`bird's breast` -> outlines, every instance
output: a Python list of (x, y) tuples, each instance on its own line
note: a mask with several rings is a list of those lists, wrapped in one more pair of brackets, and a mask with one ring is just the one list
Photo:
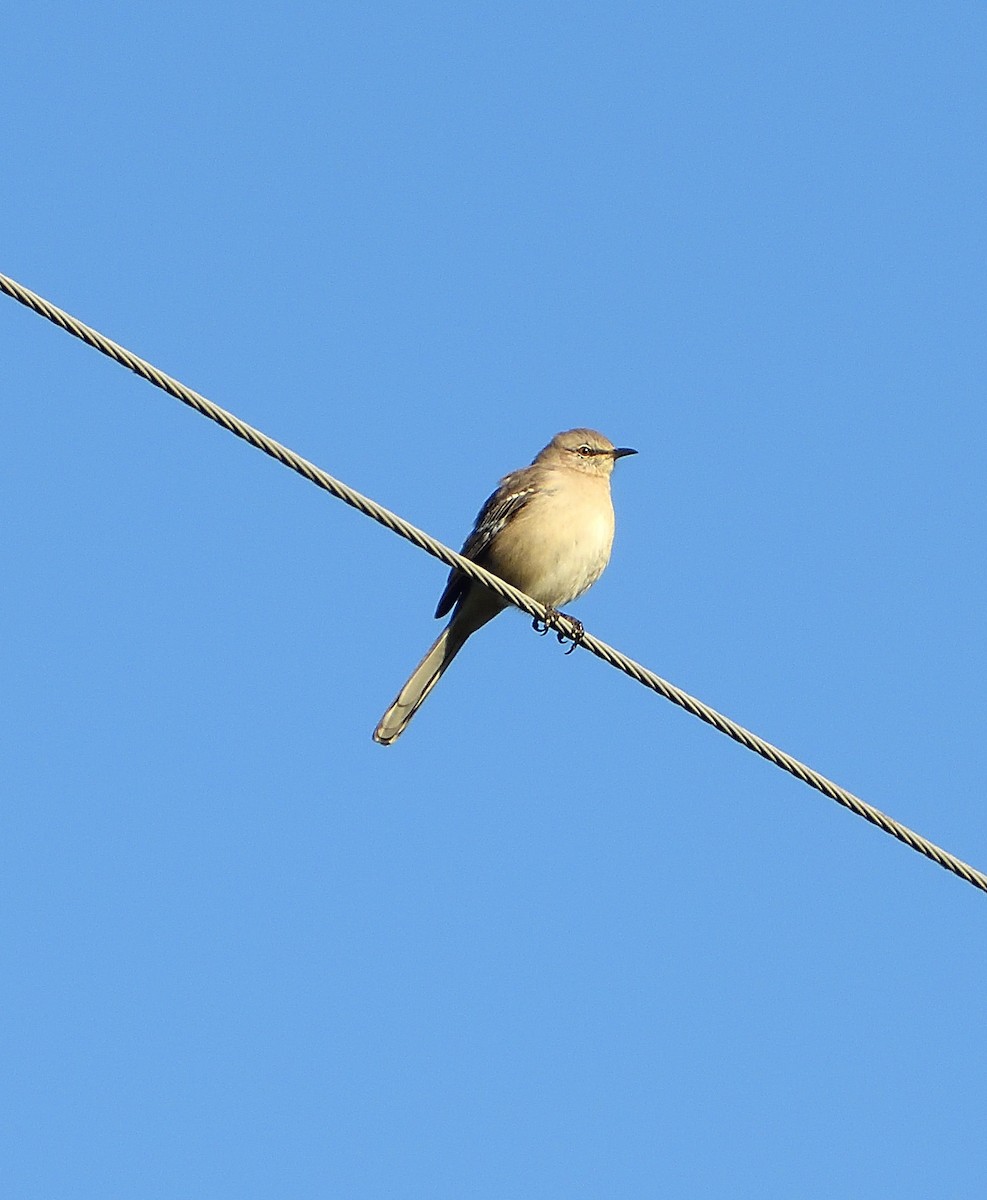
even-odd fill
[(602, 494), (572, 497), (558, 492), (547, 492), (533, 500), (501, 534), (490, 556), (490, 567), (504, 579), (547, 606), (559, 608), (582, 594), (597, 580), (609, 561), (614, 531), (613, 510), (608, 489)]

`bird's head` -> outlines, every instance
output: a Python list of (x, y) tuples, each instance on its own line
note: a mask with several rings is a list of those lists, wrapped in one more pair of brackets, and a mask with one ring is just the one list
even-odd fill
[(638, 453), (633, 448), (617, 447), (599, 432), (584, 427), (558, 433), (539, 454), (534, 461), (562, 465), (591, 474), (609, 477), (618, 458)]

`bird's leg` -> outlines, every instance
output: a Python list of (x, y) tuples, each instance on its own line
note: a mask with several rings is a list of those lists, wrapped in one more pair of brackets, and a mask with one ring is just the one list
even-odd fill
[[(532, 626), (535, 631), (544, 636), (550, 629), (554, 631), (560, 644), (564, 644), (568, 639), (572, 644), (565, 654), (571, 653), (582, 641), (584, 634), (584, 627), (581, 621), (550, 606), (546, 606), (546, 615), (544, 620), (537, 618), (533, 619)], [(569, 627), (565, 629), (560, 622), (564, 622)]]
[(544, 620), (536, 617), (532, 621), (532, 626), (533, 630), (543, 636), (551, 629), (557, 628), (556, 623), (557, 619), (560, 614), (557, 610), (550, 606), (546, 606), (546, 614)]
[(570, 626), (569, 631), (564, 631), (556, 625), (556, 635), (559, 643), (564, 644), (566, 640), (572, 641), (569, 649), (565, 651), (566, 655), (571, 654), (582, 642), (585, 632), (583, 623), (578, 619), (564, 613), (557, 613), (556, 616), (564, 619)]

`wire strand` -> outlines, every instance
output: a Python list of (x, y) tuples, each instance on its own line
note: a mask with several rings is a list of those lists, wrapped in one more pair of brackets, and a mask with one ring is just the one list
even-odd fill
[[(0, 273), (1, 291), (283, 464), (326, 491), (448, 565), (477, 580), (521, 610), (543, 622), (551, 615), (541, 604), (339, 480), (75, 318), (7, 276)], [(826, 796), (987, 894), (987, 876), (835, 783), (590, 634), (584, 632), (578, 645)], [(575, 627), (564, 618), (557, 626), (563, 633), (574, 634)]]

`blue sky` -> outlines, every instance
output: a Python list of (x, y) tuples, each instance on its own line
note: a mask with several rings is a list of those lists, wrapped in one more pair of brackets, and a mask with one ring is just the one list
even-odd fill
[[(370, 741), (377, 718), (430, 640), (443, 567), (5, 298), (0, 305), (4, 408), (0, 888), (3, 1192), (11, 1197), (381, 1197), (844, 1196), (965, 1194), (983, 1187), (984, 896), (582, 652), (569, 656), (508, 612), (473, 640), (396, 747)], [(588, 424), (641, 451), (615, 474), (618, 537), (608, 574), (574, 609), (590, 630), (978, 867), (987, 868), (983, 775), (985, 408), (985, 15), (981, 5), (481, 4), (110, 5), (10, 5), (4, 17), (2, 270), (447, 542), (459, 546), (490, 487), (564, 427)]]

